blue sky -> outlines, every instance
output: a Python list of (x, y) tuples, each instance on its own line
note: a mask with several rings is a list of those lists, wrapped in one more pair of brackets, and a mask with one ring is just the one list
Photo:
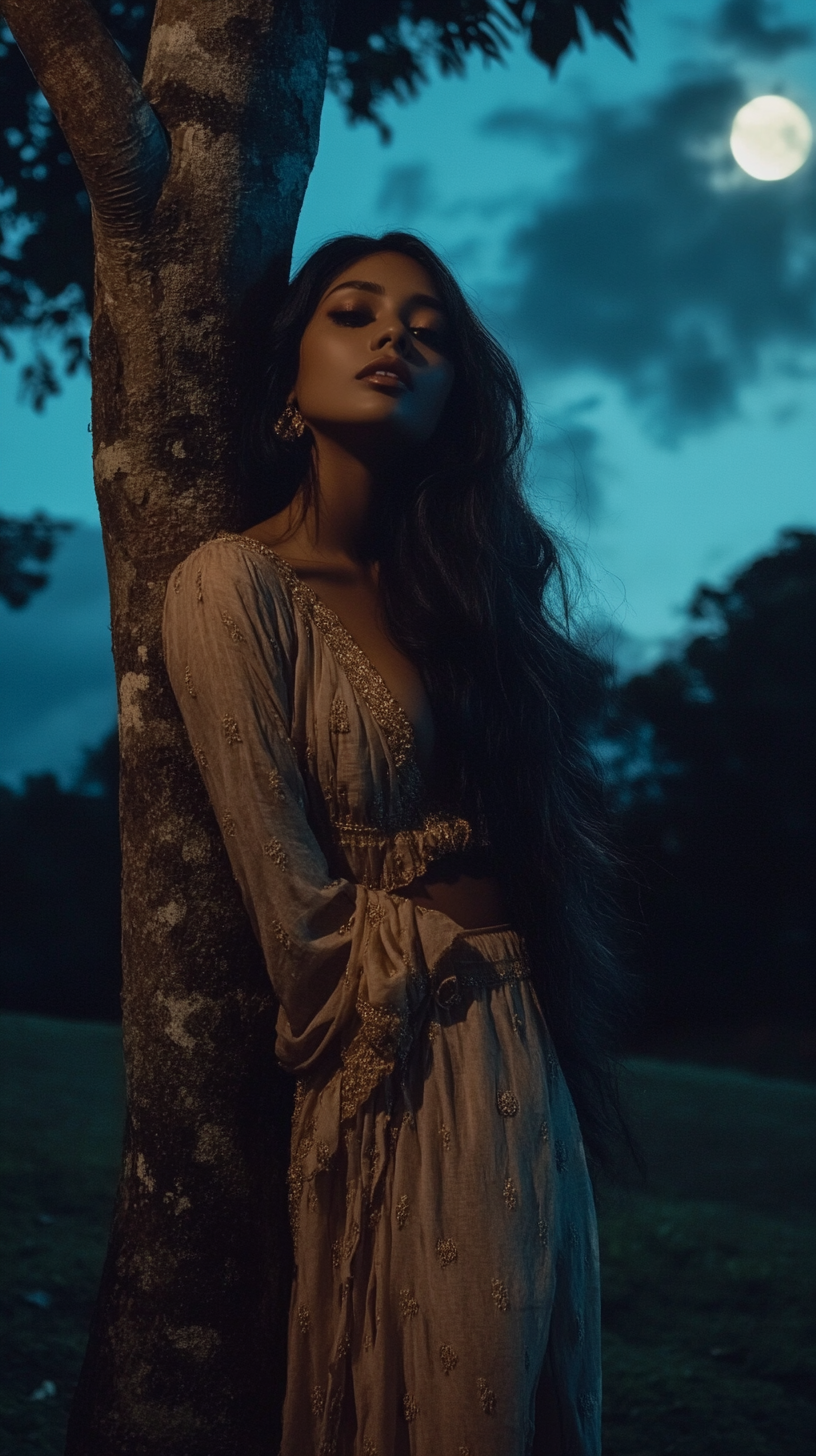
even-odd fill
[[(335, 99), (327, 98), (319, 154), (297, 235), (296, 261), (331, 234), (407, 225), (440, 249), (523, 370), (536, 428), (530, 487), (538, 507), (573, 543), (585, 568), (589, 612), (613, 625), (623, 662), (650, 661), (683, 630), (682, 608), (701, 579), (716, 581), (770, 545), (785, 526), (816, 527), (816, 339), (812, 295), (814, 260), (814, 158), (785, 182), (760, 183), (738, 171), (727, 148), (730, 119), (742, 102), (767, 91), (788, 95), (816, 122), (813, 10), (806, 0), (646, 3), (634, 0), (635, 64), (600, 39), (567, 58), (555, 80), (520, 50), (502, 67), (472, 63), (464, 79), (434, 79), (416, 101), (386, 109), (394, 140), (384, 147), (372, 127), (349, 128)], [(115, 716), (105, 588), (90, 469), (89, 382), (74, 379), (40, 417), (16, 401), (16, 366), (0, 366), (1, 510), (18, 515), (40, 508), (82, 523), (55, 559), (52, 585), (20, 613), (1, 606), (0, 669), (12, 690), (0, 711), (0, 779), (52, 768), (67, 778)]]

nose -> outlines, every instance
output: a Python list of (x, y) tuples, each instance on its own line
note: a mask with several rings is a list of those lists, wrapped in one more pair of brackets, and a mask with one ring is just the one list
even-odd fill
[(396, 316), (387, 322), (380, 321), (380, 327), (376, 330), (372, 340), (371, 348), (375, 353), (380, 351), (389, 344), (400, 354), (406, 354), (410, 348), (412, 337), (400, 318)]

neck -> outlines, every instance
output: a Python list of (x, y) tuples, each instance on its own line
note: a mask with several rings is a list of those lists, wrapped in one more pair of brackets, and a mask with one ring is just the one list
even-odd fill
[(374, 525), (384, 481), (388, 475), (387, 463), (377, 452), (364, 456), (341, 441), (312, 429), (315, 436), (315, 457), (318, 499), (301, 520), (299, 516), (299, 503), (297, 496), (282, 516), (288, 528), (285, 533), (289, 546), (303, 555), (323, 560), (346, 561), (360, 564), (372, 559)]
[(341, 442), (321, 433), (315, 437), (316, 472), (319, 500), (317, 510), (309, 513), (315, 547), (323, 554), (346, 557), (359, 562), (365, 557), (378, 486), (378, 463), (364, 459)]

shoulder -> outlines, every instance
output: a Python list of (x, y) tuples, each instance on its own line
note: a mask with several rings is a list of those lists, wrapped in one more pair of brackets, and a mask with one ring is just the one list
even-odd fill
[(182, 618), (212, 616), (224, 622), (228, 613), (255, 622), (285, 646), (295, 634), (294, 614), (291, 596), (274, 554), (265, 550), (252, 538), (225, 534), (204, 542), (187, 556), (171, 573), (167, 587), (164, 610), (165, 632)]
[(247, 592), (278, 603), (285, 609), (290, 610), (290, 596), (277, 557), (250, 537), (223, 534), (204, 542), (187, 556), (172, 572), (167, 585), (167, 605), (175, 598), (192, 597), (197, 604), (204, 605), (206, 599), (205, 588), (216, 597), (229, 593), (242, 595)]

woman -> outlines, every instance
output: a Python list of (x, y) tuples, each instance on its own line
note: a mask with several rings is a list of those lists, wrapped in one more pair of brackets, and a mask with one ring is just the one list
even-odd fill
[(268, 390), (256, 439), (273, 513), (249, 532), (204, 543), (173, 575), (164, 612), (166, 664), (280, 1005), (276, 1054), (298, 1077), (289, 1181), (295, 1256), (282, 1453), (289, 1456), (339, 1452), (363, 1456), (522, 1456), (533, 1451), (588, 1456), (599, 1451), (600, 1389), (598, 1258), (593, 1202), (576, 1107), (589, 1151), (600, 1151), (617, 1105), (602, 1042), (614, 979), (597, 926), (603, 852), (581, 728), (594, 696), (595, 670), (554, 621), (545, 598), (557, 565), (553, 542), (525, 505), (521, 486), (522, 394), (513, 367), (470, 310), (449, 272), (419, 239), (395, 232), (382, 238), (342, 237), (320, 248), (294, 280), (275, 325)]

